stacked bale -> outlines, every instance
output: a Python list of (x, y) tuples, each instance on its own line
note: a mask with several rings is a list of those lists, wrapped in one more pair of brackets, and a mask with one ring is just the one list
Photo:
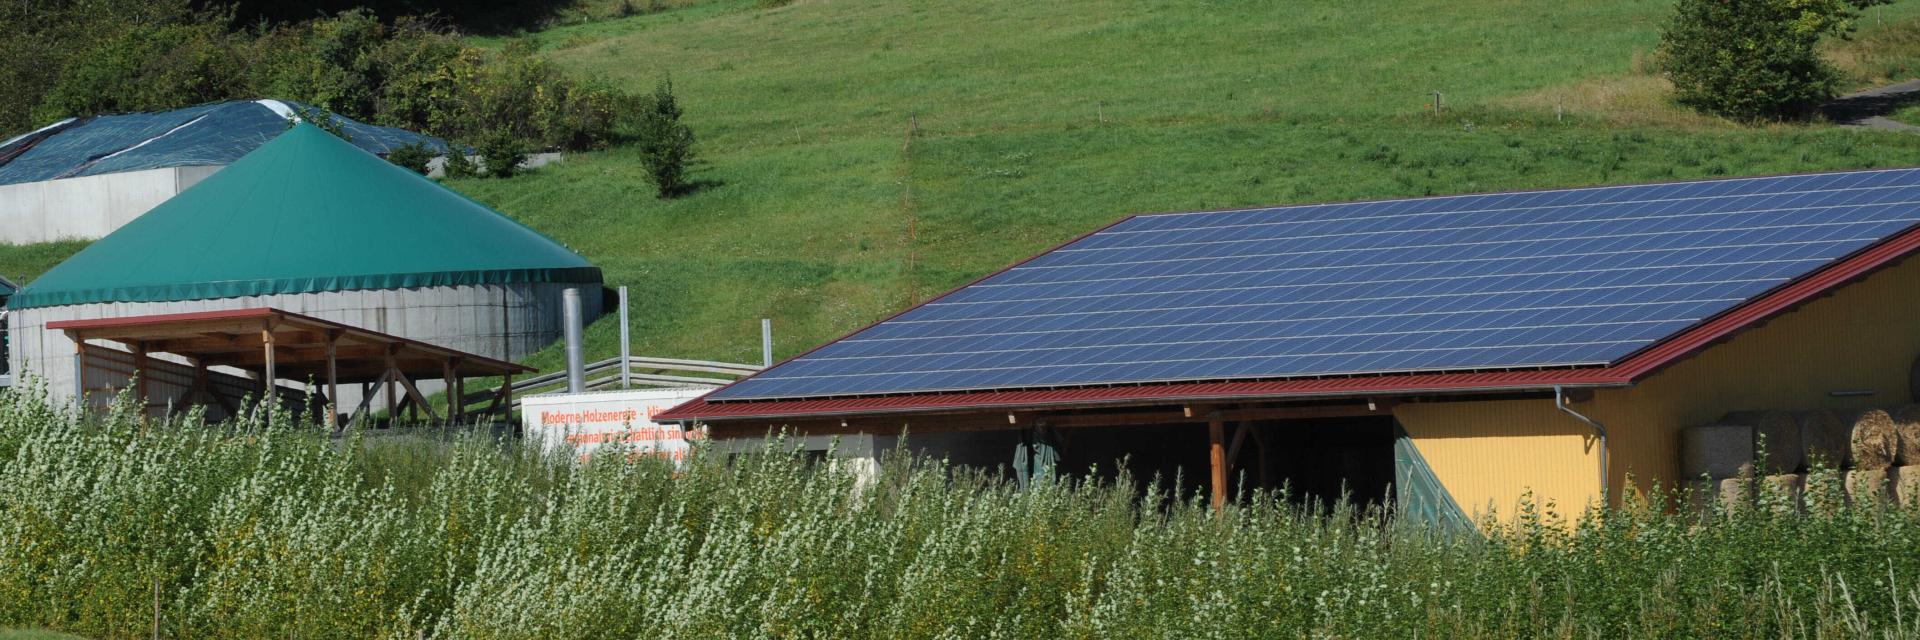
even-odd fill
[(1889, 482), (1891, 489), (1891, 497), (1896, 503), (1908, 507), (1920, 507), (1920, 464), (1896, 468), (1890, 475)]
[(1828, 410), (1814, 410), (1797, 413), (1795, 417), (1799, 427), (1799, 433), (1804, 449), (1805, 462), (1810, 467), (1820, 464), (1832, 469), (1845, 469), (1851, 464), (1851, 445), (1852, 421), (1842, 419), (1839, 413)]
[(1755, 441), (1753, 426), (1739, 424), (1713, 424), (1693, 427), (1682, 432), (1682, 471), (1691, 483), (1690, 501), (1695, 511), (1705, 511), (1715, 500), (1730, 505), (1745, 504), (1745, 481), (1754, 474)]
[(1804, 458), (1804, 448), (1800, 433), (1800, 426), (1793, 414), (1783, 411), (1766, 410), (1729, 413), (1720, 420), (1721, 424), (1751, 426), (1755, 439), (1755, 447), (1764, 451), (1764, 468), (1757, 470), (1763, 473), (1790, 473), (1800, 468)]
[(1893, 467), (1899, 441), (1894, 421), (1888, 412), (1877, 408), (1856, 412), (1850, 416), (1851, 430), (1849, 457), (1852, 468), (1867, 470), (1885, 470)]
[(1847, 472), (1845, 484), (1846, 491), (1850, 500), (1857, 503), (1866, 503), (1883, 502), (1892, 498), (1889, 479), (1890, 475), (1889, 470), (1876, 470), (1856, 469)]

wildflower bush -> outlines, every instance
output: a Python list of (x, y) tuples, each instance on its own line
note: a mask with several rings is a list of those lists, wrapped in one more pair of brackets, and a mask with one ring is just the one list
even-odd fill
[(1250, 495), (1218, 518), (1197, 498), (1068, 481), (1020, 491), (995, 477), (900, 455), (867, 482), (827, 465), (812, 467), (776, 438), (761, 453), (724, 459), (705, 450), (685, 470), (605, 454), (584, 465), (479, 437), (362, 437), (330, 442), (286, 415), (207, 425), (194, 418), (142, 424), (129, 405), (85, 420), (26, 391), (0, 397), (0, 626), (53, 628), (102, 637), (160, 637), (617, 638), (816, 638), (1651, 637), (1913, 636), (1920, 628), (1920, 515), (1887, 507), (1825, 500), (1816, 481), (1803, 516), (1772, 495), (1703, 516), (1678, 516), (1637, 499), (1616, 510), (1590, 512), (1569, 528), (1545, 505), (1481, 534), (1435, 531), (1342, 507), (1329, 516), (1310, 515), (1273, 494)]

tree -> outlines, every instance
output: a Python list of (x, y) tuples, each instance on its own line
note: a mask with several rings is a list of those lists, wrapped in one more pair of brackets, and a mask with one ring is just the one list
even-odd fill
[(1807, 118), (1836, 94), (1840, 74), (1818, 56), (1817, 45), (1823, 37), (1848, 35), (1860, 10), (1892, 0), (1679, 0), (1663, 35), (1658, 54), (1659, 66), (1675, 86), (1677, 102), (1697, 110), (1749, 122)]
[(692, 161), (692, 147), (696, 138), (688, 126), (680, 122), (682, 111), (673, 92), (672, 81), (668, 78), (661, 81), (652, 95), (647, 98), (637, 114), (637, 145), (644, 165), (661, 198), (672, 198), (685, 192), (688, 187), (686, 172), (687, 165)]

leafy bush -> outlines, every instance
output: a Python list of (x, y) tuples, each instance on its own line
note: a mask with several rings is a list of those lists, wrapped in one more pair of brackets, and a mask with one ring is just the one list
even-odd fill
[(994, 476), (896, 456), (867, 487), (845, 469), (811, 467), (783, 441), (727, 462), (703, 448), (684, 470), (609, 453), (583, 464), (481, 437), (447, 440), (393, 434), (336, 443), (285, 418), (264, 421), (256, 412), (229, 424), (141, 421), (132, 402), (85, 421), (28, 390), (0, 394), (0, 626), (39, 626), (109, 637), (162, 637), (647, 638), (1582, 637), (1911, 637), (1920, 633), (1920, 511), (1827, 499), (1833, 478), (1817, 476), (1803, 516), (1775, 495), (1703, 516), (1678, 515), (1631, 496), (1623, 509), (1590, 512), (1570, 527), (1545, 504), (1484, 536), (1436, 531), (1342, 508), (1325, 517), (1297, 509), (1275, 494), (1252, 494), (1216, 518), (1200, 496), (1138, 495), (1130, 484), (1045, 483), (1025, 492)]
[(1658, 56), (1660, 67), (1674, 84), (1677, 101), (1700, 111), (1746, 121), (1796, 119), (1811, 116), (1821, 104), (1835, 96), (1840, 74), (1821, 58), (1816, 47), (1824, 36), (1848, 34), (1858, 10), (1892, 0), (1680, 0), (1663, 34)]
[[(181, 9), (156, 15), (151, 25), (136, 21), (129, 27), (104, 20), (94, 24), (102, 34), (71, 34), (58, 25), (65, 16), (88, 16), (83, 2), (70, 9), (27, 14), (46, 26), (29, 28), (4, 22), (13, 6), (0, 2), (0, 53), (20, 51), (22, 60), (53, 65), (44, 79), (0, 57), (0, 78), (19, 81), (0, 90), (0, 132), (16, 131), (73, 115), (167, 109), (220, 100), (270, 97), (302, 102), (355, 119), (420, 131), (445, 138), (484, 141), (510, 131), (531, 147), (579, 150), (603, 147), (613, 139), (617, 106), (632, 100), (610, 85), (571, 78), (538, 56), (531, 41), (517, 41), (495, 53), (467, 47), (446, 27), (423, 19), (401, 18), (388, 23), (369, 10), (353, 9), (334, 16), (252, 30), (228, 31), (224, 17)], [(25, 53), (30, 43), (51, 34), (73, 36), (52, 46), (65, 52), (51, 62)], [(109, 7), (126, 0), (103, 0)]]
[(415, 142), (393, 149), (387, 156), (389, 162), (425, 176), (430, 170), (429, 166), (432, 159), (438, 155), (437, 151), (423, 142)]
[(693, 160), (692, 149), (695, 138), (691, 128), (680, 122), (682, 111), (673, 92), (671, 79), (663, 79), (657, 86), (655, 92), (635, 110), (635, 144), (639, 149), (641, 161), (662, 198), (670, 198), (685, 192), (689, 186), (687, 179), (687, 166)]
[(456, 151), (446, 155), (443, 166), (443, 176), (447, 178), (464, 178), (479, 175), (479, 169), (468, 155), (463, 151), (458, 151), (464, 146), (456, 144), (452, 144)]
[(478, 149), (488, 175), (497, 178), (508, 178), (522, 171), (520, 165), (526, 161), (529, 155), (528, 145), (523, 138), (509, 130), (502, 129), (491, 133), (484, 138)]

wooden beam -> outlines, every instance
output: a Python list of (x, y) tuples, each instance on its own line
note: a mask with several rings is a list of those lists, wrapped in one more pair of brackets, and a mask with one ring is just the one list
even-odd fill
[(1244, 442), (1252, 425), (1247, 422), (1236, 422), (1234, 432), (1226, 457), (1229, 473), (1231, 473), (1233, 466), (1236, 465)]
[(1210, 463), (1210, 477), (1211, 503), (1216, 513), (1223, 513), (1227, 497), (1227, 475), (1225, 453), (1224, 422), (1218, 411), (1209, 416), (1208, 425)]
[(424, 396), (410, 379), (396, 369), (398, 380), (416, 407), (427, 414), (430, 422), (438, 422), (439, 418), (427, 402)]

